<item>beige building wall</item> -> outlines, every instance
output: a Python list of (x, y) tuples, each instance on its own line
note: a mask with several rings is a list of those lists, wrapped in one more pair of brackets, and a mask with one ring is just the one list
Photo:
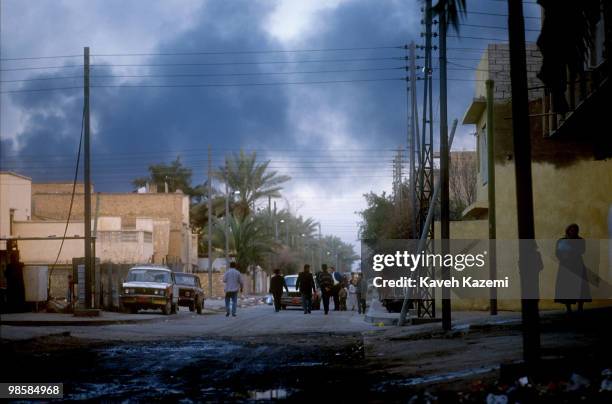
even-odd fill
[[(92, 196), (92, 212), (98, 211), (100, 216), (121, 216), (123, 228), (136, 228), (139, 217), (148, 217), (153, 219), (153, 227), (156, 223), (162, 227), (151, 230), (162, 238), (155, 239), (164, 240), (163, 235), (168, 234), (168, 245), (157, 245), (154, 261), (158, 262), (165, 261), (197, 264), (197, 258), (192, 254), (191, 241), (192, 234), (189, 225), (189, 196), (180, 193), (99, 193)], [(35, 191), (32, 197), (33, 212), (35, 216), (47, 219), (65, 219), (67, 214), (70, 201), (70, 194)], [(73, 210), (73, 217), (83, 218), (83, 194), (77, 194), (74, 201)]]
[[(558, 269), (558, 260), (549, 252), (555, 241), (563, 236), (567, 226), (572, 223), (579, 224), (582, 238), (600, 240), (599, 255), (585, 265), (605, 279), (610, 279), (609, 273), (612, 268), (612, 257), (609, 253), (610, 244), (609, 213), (612, 206), (612, 160), (594, 160), (592, 146), (578, 139), (547, 139), (542, 136), (541, 119), (536, 114), (542, 111), (538, 100), (530, 103), (531, 120), (533, 197), (535, 234), (536, 238), (542, 240), (540, 244), (544, 268), (539, 277), (541, 290), (553, 296)], [(512, 116), (509, 89), (507, 50), (491, 44), (482, 59), (475, 77), (480, 80), (495, 79), (495, 104), (494, 108), (495, 134), (496, 227), (497, 240), (514, 240), (518, 239), (515, 172), (512, 142)], [(481, 137), (487, 137), (486, 118), (486, 107), (481, 99), (485, 96), (485, 81), (477, 81), (476, 99), (466, 114), (464, 124), (475, 124), (477, 133), (478, 172), (477, 181), (477, 202), (466, 210), (467, 217), (479, 219), (451, 222), (451, 239), (488, 239), (488, 186), (485, 180), (485, 167), (480, 167), (487, 152), (480, 147), (487, 144), (481, 141)], [(504, 264), (498, 267), (498, 277), (508, 275), (513, 283), (519, 282), (517, 260), (517, 251), (506, 242), (503, 249), (498, 249), (498, 259)], [(528, 47), (528, 72), (531, 86), (539, 83), (532, 82), (539, 67), (539, 55), (536, 50)], [(455, 300), (452, 307), (456, 309), (488, 309), (488, 300)], [(499, 309), (520, 310), (520, 300), (499, 300)], [(560, 309), (560, 305), (550, 300), (542, 300), (539, 306), (544, 309)], [(540, 92), (530, 92), (530, 100), (540, 96)], [(590, 305), (610, 304), (599, 301)]]
[[(144, 229), (134, 230), (109, 229), (101, 230), (100, 222), (96, 240), (96, 254), (101, 262), (124, 263), (147, 263), (152, 261), (153, 253), (153, 233)], [(19, 240), (20, 258), (26, 264), (34, 264), (51, 265), (55, 262), (62, 240)], [(63, 237), (66, 221), (26, 221), (24, 222), (15, 222), (15, 237)], [(84, 240), (80, 239), (74, 240), (68, 239), (64, 241), (57, 265), (72, 265), (72, 258), (84, 256)], [(69, 223), (67, 234), (68, 237), (84, 235), (84, 228), (82, 220)], [(108, 225), (111, 219), (119, 219), (121, 218), (103, 218)], [(143, 227), (152, 227), (152, 225)]]
[[(30, 220), (31, 216), (31, 178), (10, 172), (0, 172), (0, 238), (8, 238), (14, 234), (15, 228), (11, 233), (11, 222)], [(0, 240), (0, 249), (6, 249), (6, 242)]]

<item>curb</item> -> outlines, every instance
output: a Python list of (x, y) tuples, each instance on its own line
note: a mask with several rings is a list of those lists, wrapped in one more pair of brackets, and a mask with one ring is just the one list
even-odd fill
[(0, 326), (6, 325), (7, 326), (85, 326), (97, 326), (121, 324), (133, 324), (153, 322), (169, 319), (173, 317), (163, 318), (137, 319), (107, 320), (77, 320), (71, 321), (61, 320), (57, 321), (47, 320), (15, 320), (1, 321)]

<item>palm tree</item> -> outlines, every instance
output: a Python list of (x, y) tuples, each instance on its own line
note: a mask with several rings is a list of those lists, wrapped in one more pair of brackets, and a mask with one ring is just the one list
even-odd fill
[(253, 215), (248, 215), (244, 217), (236, 216), (231, 214), (226, 218), (222, 219), (217, 219), (215, 227), (215, 239), (218, 245), (223, 245), (225, 238), (225, 224), (224, 220), (226, 220), (229, 227), (229, 247), (235, 251), (235, 260), (240, 271), (245, 272), (252, 265), (262, 264), (265, 254), (272, 252), (276, 244), (265, 223), (261, 218)]
[(276, 198), (280, 197), (281, 185), (290, 180), (290, 177), (285, 175), (279, 175), (277, 171), (272, 171), (268, 169), (270, 161), (259, 163), (257, 161), (257, 156), (255, 152), (248, 154), (242, 151), (226, 156), (225, 161), (225, 165), (220, 167), (216, 175), (220, 179), (227, 184), (229, 189), (238, 195), (238, 200), (234, 209), (235, 216), (243, 218), (247, 216), (251, 211), (252, 207), (257, 200), (269, 197)]

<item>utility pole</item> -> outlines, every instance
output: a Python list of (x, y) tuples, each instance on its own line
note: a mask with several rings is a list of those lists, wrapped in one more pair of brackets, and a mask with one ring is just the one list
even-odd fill
[[(496, 211), (495, 188), (495, 138), (494, 115), (494, 80), (486, 80), (487, 113), (486, 134), (488, 161), (488, 172), (487, 176), (488, 198), (489, 251), (489, 279), (497, 279), (496, 256)], [(497, 288), (490, 288), (490, 315), (497, 315)]]
[(90, 165), (90, 51), (89, 47), (85, 47), (84, 50), (84, 189), (84, 207), (85, 255), (85, 309), (92, 309), (92, 284), (93, 280), (92, 261), (91, 215), (91, 194)]
[(212, 287), (212, 266), (213, 262), (212, 251), (212, 154), (211, 147), (209, 144), (208, 151), (208, 296), (212, 297), (213, 290)]
[(522, 314), (523, 356), (525, 361), (532, 364), (538, 360), (540, 355), (540, 342), (538, 300), (531, 296), (525, 296), (526, 289), (539, 290), (539, 268), (530, 268), (529, 264), (538, 253), (535, 243), (532, 178), (531, 167), (531, 143), (529, 121), (528, 92), (526, 66), (525, 31), (522, 0), (508, 0), (508, 28), (511, 78), (513, 144), (514, 148), (519, 248), (519, 268), (523, 298), (521, 302)]
[[(433, 21), (432, 0), (426, 0), (424, 9), (425, 37), (424, 75), (423, 79), (424, 83), (422, 127), (422, 135), (419, 152), (418, 195), (419, 207), (417, 224), (418, 228), (417, 233), (428, 241), (423, 245), (426, 252), (433, 253), (434, 226), (425, 226), (430, 206), (433, 202), (434, 184), (433, 122), (432, 83), (432, 51), (434, 47), (432, 43), (432, 29)], [(416, 291), (417, 303), (417, 317), (422, 318), (435, 318), (435, 288), (418, 287)], [(422, 266), (418, 271), (419, 276), (425, 276), (433, 278), (435, 274), (435, 267)]]
[[(446, 8), (439, 13), (439, 66), (440, 80), (439, 84), (440, 96), (440, 172), (441, 194), (441, 206), (440, 210), (442, 255), (449, 253), (450, 226), (449, 189), (449, 158), (448, 135), (447, 98), (447, 76), (446, 43), (447, 33)], [(451, 330), (451, 310), (450, 289), (445, 287), (442, 290), (442, 325), (444, 330)], [(446, 280), (450, 279), (450, 268), (446, 267), (442, 267), (442, 278)], [(448, 7), (447, 2), (444, 2), (444, 8)]]
[(225, 218), (224, 222), (225, 240), (225, 252), (226, 266), (229, 265), (229, 195), (228, 178), (228, 174), (227, 161), (224, 168), (225, 180), (225, 191), (226, 195), (225, 202)]
[(411, 214), (412, 218), (412, 233), (416, 235), (417, 223), (417, 202), (416, 181), (415, 154), (419, 148), (416, 144), (418, 139), (417, 122), (417, 88), (416, 83), (417, 79), (416, 74), (416, 46), (414, 41), (409, 44), (410, 72), (410, 89), (409, 93), (410, 103), (410, 109), (409, 114), (410, 118), (410, 122), (408, 138), (408, 142), (410, 151), (409, 162), (410, 166), (409, 171), (410, 180), (409, 185), (409, 189), (412, 194), (411, 202), (412, 206), (412, 210)]
[(320, 270), (323, 263), (322, 260), (322, 240), (321, 225), (322, 224), (318, 223), (318, 230), (319, 248), (319, 270)]

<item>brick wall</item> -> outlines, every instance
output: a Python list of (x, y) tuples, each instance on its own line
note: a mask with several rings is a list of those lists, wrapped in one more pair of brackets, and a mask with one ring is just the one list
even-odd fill
[[(99, 201), (98, 212), (99, 216), (120, 216), (125, 224), (139, 217), (147, 217), (156, 220), (168, 219), (169, 223), (169, 240), (167, 254), (178, 258), (183, 256), (185, 250), (182, 233), (190, 230), (183, 225), (189, 221), (189, 216), (184, 211), (184, 194), (176, 193), (149, 193), (145, 194), (131, 193), (100, 193), (92, 196), (92, 214), (96, 213), (96, 201)], [(33, 216), (42, 219), (65, 220), (69, 209), (71, 194), (65, 193), (42, 192), (48, 190), (47, 184), (36, 184), (38, 191), (33, 191), (32, 200)], [(77, 220), (83, 218), (84, 211), (83, 194), (75, 194), (72, 217)], [(182, 261), (189, 262), (189, 257), (185, 257)]]

